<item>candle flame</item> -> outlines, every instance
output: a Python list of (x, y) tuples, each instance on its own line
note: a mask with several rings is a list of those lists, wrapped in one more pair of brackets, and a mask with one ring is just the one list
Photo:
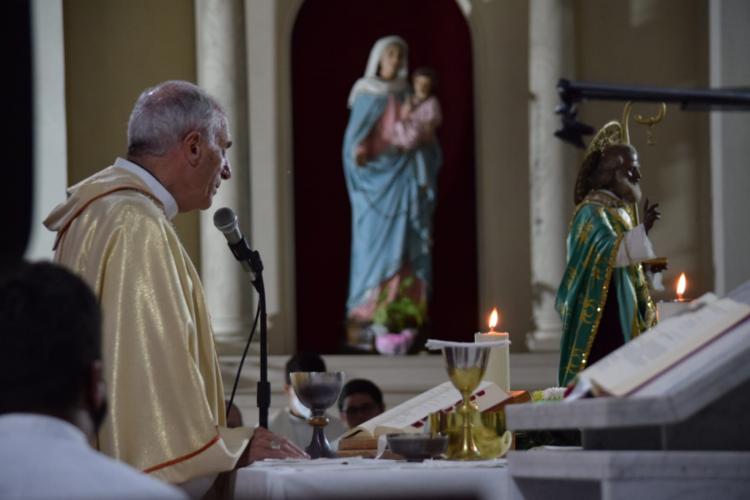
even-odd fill
[(679, 300), (683, 300), (683, 296), (686, 290), (687, 284), (686, 276), (684, 272), (680, 274), (680, 275), (677, 281), (676, 288), (676, 293)]
[(495, 328), (497, 325), (499, 321), (499, 315), (498, 310), (495, 306), (490, 314), (488, 322), (489, 326), (491, 332), (494, 332)]

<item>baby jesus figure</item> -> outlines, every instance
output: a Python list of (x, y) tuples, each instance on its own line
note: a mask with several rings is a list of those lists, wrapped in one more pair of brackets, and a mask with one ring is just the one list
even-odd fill
[(411, 150), (424, 144), (435, 141), (435, 129), (441, 124), (442, 116), (439, 103), (434, 93), (437, 82), (436, 73), (429, 67), (420, 67), (414, 71), (412, 77), (413, 93), (407, 97), (400, 109), (399, 119), (394, 125), (392, 131), (391, 144), (404, 151)]

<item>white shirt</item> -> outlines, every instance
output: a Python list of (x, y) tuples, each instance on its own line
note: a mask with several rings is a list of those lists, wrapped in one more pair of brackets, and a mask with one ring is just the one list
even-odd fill
[(0, 415), (0, 498), (5, 499), (147, 499), (186, 499), (184, 493), (170, 485), (150, 477), (130, 467), (100, 453), (90, 447), (83, 432), (68, 422), (54, 417), (36, 414), (11, 413)]
[(178, 212), (178, 206), (175, 199), (167, 189), (146, 169), (128, 160), (118, 157), (115, 161), (114, 166), (125, 170), (137, 176), (144, 182), (163, 205), (166, 217), (171, 221)]
[[(274, 433), (285, 437), (303, 449), (310, 445), (312, 438), (313, 428), (304, 418), (293, 415), (287, 407), (281, 410), (270, 419), (268, 429)], [(324, 433), (333, 449), (335, 440), (347, 430), (341, 420), (333, 416), (326, 414), (329, 419), (329, 422), (324, 429)]]

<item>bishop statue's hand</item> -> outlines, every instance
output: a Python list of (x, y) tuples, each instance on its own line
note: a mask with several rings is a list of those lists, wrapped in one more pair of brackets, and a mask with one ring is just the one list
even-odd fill
[(661, 219), (661, 212), (657, 209), (658, 203), (653, 204), (649, 206), (649, 201), (650, 200), (646, 199), (644, 205), (644, 213), (643, 222), (647, 235), (653, 226), (656, 220)]

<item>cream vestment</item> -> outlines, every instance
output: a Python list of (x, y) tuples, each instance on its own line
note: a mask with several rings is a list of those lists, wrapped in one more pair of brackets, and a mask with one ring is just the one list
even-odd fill
[(131, 164), (119, 158), (116, 163), (69, 189), (69, 199), (54, 209), (45, 221), (47, 228), (58, 232), (55, 259), (83, 277), (99, 297), (103, 311), (103, 359), (109, 407), (109, 414), (99, 434), (99, 449), (107, 454), (172, 483), (231, 470), (249, 442), (253, 430), (245, 427), (230, 429), (226, 427), (224, 393), (210, 320), (200, 279), (164, 210), (164, 205), (144, 180), (124, 167)]

